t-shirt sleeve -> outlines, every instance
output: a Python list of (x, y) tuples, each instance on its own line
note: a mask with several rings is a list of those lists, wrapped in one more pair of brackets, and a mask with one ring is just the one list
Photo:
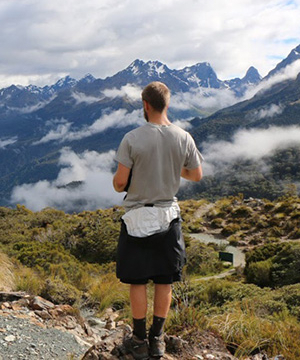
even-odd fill
[(197, 148), (194, 140), (190, 134), (187, 134), (187, 142), (188, 140), (187, 147), (187, 151), (184, 167), (191, 170), (196, 168), (199, 167), (204, 159), (201, 153), (200, 152)]
[(128, 136), (126, 135), (125, 135), (120, 144), (117, 152), (115, 158), (116, 161), (129, 168), (132, 168), (133, 162), (133, 160), (131, 156), (131, 148), (129, 142)]

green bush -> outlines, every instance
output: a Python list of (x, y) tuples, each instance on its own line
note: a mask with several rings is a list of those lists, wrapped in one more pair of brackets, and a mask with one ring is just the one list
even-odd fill
[(52, 279), (47, 279), (43, 288), (41, 291), (41, 296), (56, 304), (61, 304), (59, 303), (72, 305), (80, 299), (81, 293), (76, 287), (70, 284), (65, 283), (61, 279), (57, 278), (50, 278)]
[(186, 250), (187, 256), (187, 272), (190, 274), (196, 274), (204, 276), (205, 275), (212, 274), (220, 272), (223, 268), (222, 262), (218, 258), (218, 253), (211, 247), (201, 243), (195, 240), (190, 242), (190, 243)]
[(268, 259), (268, 260), (261, 261), (255, 262), (250, 263), (248, 267), (247, 266), (246, 277), (247, 281), (263, 287), (266, 286), (271, 286), (272, 284), (271, 273), (272, 261)]

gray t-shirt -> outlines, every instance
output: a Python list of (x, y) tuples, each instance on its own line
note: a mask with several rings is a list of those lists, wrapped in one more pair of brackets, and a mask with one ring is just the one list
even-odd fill
[(190, 134), (174, 124), (168, 125), (158, 125), (151, 123), (147, 123), (144, 125), (131, 131), (125, 135), (120, 145), (116, 155), (116, 161), (131, 169), (132, 167), (132, 177), (126, 198), (123, 203), (126, 210), (142, 206), (148, 203), (164, 206), (170, 206), (176, 200), (175, 196), (180, 186), (180, 176), (182, 168), (193, 169), (197, 168), (201, 163), (203, 158)]

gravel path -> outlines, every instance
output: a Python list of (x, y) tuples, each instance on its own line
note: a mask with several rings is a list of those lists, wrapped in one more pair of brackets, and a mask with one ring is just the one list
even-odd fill
[(17, 360), (74, 360), (80, 359), (88, 348), (80, 345), (75, 338), (75, 336), (67, 332), (52, 328), (44, 328), (31, 323), (27, 318), (20, 318), (13, 315), (8, 315), (6, 316), (0, 316), (0, 360), (6, 360), (10, 359)]

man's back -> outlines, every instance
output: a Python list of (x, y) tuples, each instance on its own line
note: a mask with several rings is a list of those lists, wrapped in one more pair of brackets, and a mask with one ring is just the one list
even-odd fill
[(127, 209), (148, 203), (152, 203), (164, 205), (171, 205), (179, 188), (180, 182), (180, 174), (183, 167), (192, 168), (196, 167), (200, 164), (194, 160), (198, 158), (193, 152), (197, 151), (192, 138), (187, 132), (172, 124), (168, 125), (157, 125), (152, 123), (149, 123), (128, 133), (125, 137), (120, 146), (116, 157), (117, 161), (132, 169), (132, 178), (124, 205)]

